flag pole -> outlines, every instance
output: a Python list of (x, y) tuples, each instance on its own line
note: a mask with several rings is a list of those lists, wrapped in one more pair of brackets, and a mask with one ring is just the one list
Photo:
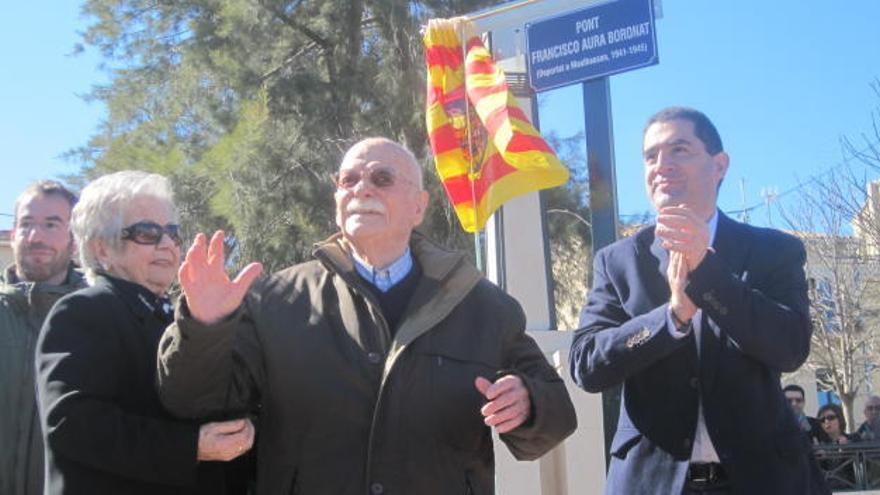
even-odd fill
[[(471, 124), (471, 106), (467, 92), (467, 65), (466, 61), (467, 55), (467, 43), (464, 27), (460, 21), (458, 24), (459, 40), (462, 51), (462, 57), (464, 73), (463, 83), (464, 87), (465, 118), (468, 146), (468, 169), (469, 181), (471, 189), (471, 198), (475, 219), (475, 224), (478, 224), (477, 220), (478, 208), (476, 197), (475, 181), (473, 176), (474, 172), (473, 140)], [(485, 264), (483, 258), (483, 248), (481, 240), (480, 230), (474, 232), (475, 263), (478, 270), (485, 273)]]
[(541, 1), (543, 0), (525, 0), (520, 2), (501, 6), (497, 8), (478, 13), (470, 16), (465, 16), (466, 19), (472, 22), (478, 20), (521, 8)]

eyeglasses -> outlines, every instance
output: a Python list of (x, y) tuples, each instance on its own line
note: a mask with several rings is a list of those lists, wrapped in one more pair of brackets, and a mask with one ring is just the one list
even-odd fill
[(868, 411), (880, 411), (880, 405), (867, 405), (869, 406), (865, 406), (865, 410)]
[(350, 170), (334, 173), (334, 181), (337, 188), (351, 190), (355, 188), (365, 177), (368, 182), (378, 189), (388, 189), (392, 187), (399, 181), (413, 183), (412, 181), (395, 173), (391, 168), (376, 168), (368, 170), (365, 175), (359, 171), (354, 170)]
[(178, 247), (182, 242), (179, 232), (179, 225), (175, 224), (167, 224), (163, 226), (153, 222), (144, 221), (136, 223), (122, 229), (122, 240), (126, 240), (131, 241), (137, 244), (158, 246), (162, 239), (163, 235), (167, 235)]
[(830, 421), (834, 421), (838, 419), (838, 416), (834, 414), (829, 414), (818, 418), (819, 421), (825, 423), (823, 422)]

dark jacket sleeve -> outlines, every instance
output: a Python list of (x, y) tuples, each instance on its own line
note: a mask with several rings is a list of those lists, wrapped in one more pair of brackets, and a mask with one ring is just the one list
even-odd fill
[(772, 250), (753, 257), (765, 264), (753, 273), (744, 273), (743, 279), (736, 277), (717, 254), (709, 252), (702, 263), (690, 273), (686, 293), (737, 345), (742, 353), (762, 363), (769, 368), (783, 372), (794, 372), (808, 357), (812, 329), (808, 309), (807, 285), (804, 270), (806, 256), (803, 244), (795, 238), (774, 233), (766, 235), (763, 244), (752, 249)]
[(508, 339), (505, 345), (505, 369), (500, 374), (513, 373), (520, 377), (528, 390), (531, 404), (531, 415), (525, 424), (507, 433), (500, 435), (500, 439), (507, 445), (514, 457), (520, 460), (535, 460), (557, 445), (574, 431), (577, 425), (575, 410), (563, 381), (559, 374), (549, 363), (534, 340), (525, 333), (525, 317), (520, 305), (511, 299), (510, 306), (502, 311)]
[(119, 370), (126, 368), (119, 360), (126, 358), (115, 324), (128, 323), (125, 318), (118, 318), (118, 310), (92, 298), (75, 295), (59, 300), (46, 320), (37, 348), (36, 366), (41, 416), (46, 443), (54, 455), (127, 478), (173, 485), (193, 485), (196, 479), (198, 426), (187, 423), (142, 416), (125, 411), (117, 403), (115, 398), (126, 382)]
[(263, 379), (263, 363), (254, 323), (251, 317), (252, 305), (246, 303), (225, 320), (213, 325), (204, 325), (191, 317), (184, 298), (181, 298), (175, 321), (166, 330), (160, 342), (158, 354), (158, 385), (160, 398), (168, 410), (181, 417), (194, 418), (231, 413), (235, 414), (252, 412), (256, 408)]
[(608, 271), (609, 250), (603, 249), (596, 254), (593, 264), (593, 284), (580, 317), (580, 328), (576, 330), (573, 339), (569, 365), (572, 378), (581, 387), (590, 392), (599, 392), (622, 382), (628, 377), (637, 373), (689, 342), (694, 337), (674, 338), (668, 327), (668, 304), (664, 304), (646, 313), (631, 317), (625, 309), (619, 286), (615, 284)]

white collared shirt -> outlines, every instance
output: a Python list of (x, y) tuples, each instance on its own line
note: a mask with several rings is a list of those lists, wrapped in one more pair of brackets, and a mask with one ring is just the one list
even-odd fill
[[(719, 463), (720, 461), (709, 434), (706, 425), (703, 410), (702, 397), (699, 397), (698, 417), (690, 461), (697, 463)], [(698, 308), (692, 319), (692, 330), (694, 334), (697, 353), (699, 357), (702, 327), (702, 310)], [(714, 245), (718, 221), (718, 213), (717, 208), (708, 223), (710, 233), (709, 246)], [(674, 338), (684, 338), (688, 334), (676, 331), (676, 327), (670, 310), (667, 315), (667, 327)]]

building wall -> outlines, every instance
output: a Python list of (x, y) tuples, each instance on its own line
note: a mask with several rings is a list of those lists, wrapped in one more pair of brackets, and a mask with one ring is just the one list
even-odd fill
[[(854, 367), (866, 376), (870, 382), (860, 387), (853, 404), (853, 421), (847, 427), (853, 432), (864, 420), (864, 405), (869, 395), (880, 395), (880, 372), (876, 371), (876, 357), (880, 352), (875, 344), (870, 344), (880, 338), (880, 256), (873, 239), (858, 236), (862, 233), (853, 222), (854, 236), (830, 236), (826, 234), (799, 232), (791, 232), (803, 240), (807, 251), (806, 273), (811, 286), (810, 298), (830, 297), (827, 290), (835, 285), (835, 280), (844, 287), (845, 296), (842, 301), (833, 300), (834, 307), (847, 299), (850, 303), (845, 310), (847, 314), (854, 314), (862, 320), (863, 329), (856, 335), (861, 338), (869, 335), (868, 342), (855, 358)], [(794, 374), (786, 375), (783, 379), (784, 384), (797, 383), (806, 390), (805, 413), (814, 417), (819, 407), (827, 402), (828, 398), (818, 394), (814, 369), (806, 365)], [(821, 280), (826, 281), (826, 292), (818, 291)], [(816, 353), (817, 343), (814, 339), (811, 352)], [(822, 329), (818, 326), (814, 326), (814, 335)], [(848, 332), (855, 332), (850, 326)], [(879, 193), (871, 197), (880, 197)]]

